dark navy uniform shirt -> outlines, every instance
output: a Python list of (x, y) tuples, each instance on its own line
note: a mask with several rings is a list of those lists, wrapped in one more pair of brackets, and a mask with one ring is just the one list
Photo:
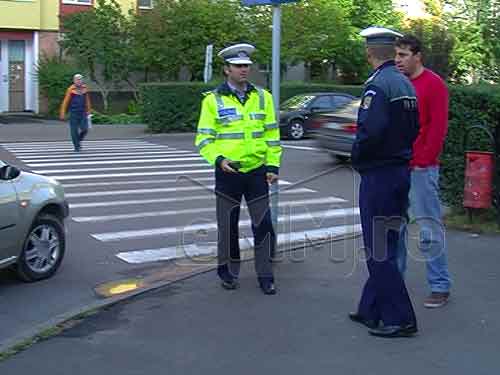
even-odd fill
[(387, 61), (372, 73), (366, 83), (365, 89), (358, 114), (356, 139), (352, 149), (352, 163), (354, 168), (360, 172), (389, 165), (401, 165), (408, 164), (412, 157), (412, 146), (418, 134), (418, 113), (416, 93), (411, 83), (395, 66), (394, 61)]

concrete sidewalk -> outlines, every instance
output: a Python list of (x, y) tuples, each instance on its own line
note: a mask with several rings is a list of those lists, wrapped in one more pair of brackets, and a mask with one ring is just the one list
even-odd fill
[(474, 236), (459, 232), (448, 232), (449, 263), (454, 280), (451, 302), (443, 309), (429, 310), (422, 308), (422, 301), (427, 293), (424, 266), (414, 255), (409, 267), (407, 282), (419, 320), (420, 335), (409, 339), (382, 339), (369, 336), (365, 328), (348, 321), (347, 313), (355, 309), (366, 274), (366, 268), (359, 256), (359, 239), (335, 243), (333, 247), (307, 248), (303, 253), (295, 252), (276, 268), (278, 296), (264, 296), (257, 287), (252, 261), (243, 266), (241, 289), (234, 291), (220, 289), (214, 271), (142, 295), (103, 310), (81, 321), (73, 322), (72, 327), (0, 363), (0, 373), (12, 375), (32, 373), (57, 375), (100, 374), (250, 374), (388, 374), (493, 375), (499, 372), (498, 345), (500, 338), (500, 301), (499, 236)]

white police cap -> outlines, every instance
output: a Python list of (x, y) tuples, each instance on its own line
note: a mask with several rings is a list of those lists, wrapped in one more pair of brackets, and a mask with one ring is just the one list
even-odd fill
[(250, 55), (255, 51), (255, 47), (249, 44), (241, 43), (225, 48), (218, 53), (218, 56), (223, 58), (226, 63), (233, 64), (243, 64), (250, 65), (254, 63), (250, 59)]
[(382, 27), (378, 27), (369, 27), (361, 31), (360, 35), (366, 38), (366, 45), (393, 45), (397, 38), (403, 37), (402, 34), (390, 29)]

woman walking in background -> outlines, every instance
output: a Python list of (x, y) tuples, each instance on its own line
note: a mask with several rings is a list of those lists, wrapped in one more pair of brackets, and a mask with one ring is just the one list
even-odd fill
[(73, 78), (73, 83), (67, 90), (60, 109), (60, 120), (64, 121), (66, 113), (69, 109), (70, 115), (70, 129), (71, 137), (74, 147), (75, 152), (79, 152), (81, 149), (81, 143), (87, 134), (88, 130), (88, 116), (91, 110), (91, 105), (87, 87), (83, 82), (83, 76), (80, 74), (75, 74)]

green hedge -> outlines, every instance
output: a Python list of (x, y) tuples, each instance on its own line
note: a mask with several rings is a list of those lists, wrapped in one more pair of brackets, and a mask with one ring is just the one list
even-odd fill
[(47, 98), (48, 104), (48, 114), (55, 116), (59, 114), (59, 109), (64, 97), (67, 88), (72, 84), (73, 76), (77, 71), (73, 65), (66, 63), (55, 57), (42, 57), (36, 70), (37, 77), (41, 92)]
[[(202, 93), (214, 89), (215, 85), (196, 83), (154, 83), (140, 85), (140, 92), (142, 103), (142, 115), (145, 122), (151, 131), (155, 133), (178, 131), (193, 131), (196, 127), (197, 120), (199, 115)], [(281, 101), (300, 93), (307, 93), (323, 91), (336, 91), (349, 93), (358, 97), (362, 92), (362, 87), (358, 86), (348, 86), (317, 84), (286, 84), (281, 87)]]
[(144, 84), (140, 85), (141, 108), (142, 116), (144, 121), (152, 132), (156, 133), (176, 131), (191, 131), (196, 128), (197, 120), (199, 113), (202, 93), (214, 88), (214, 86), (201, 83), (157, 83), (155, 84)]
[[(442, 163), (441, 170), (441, 183), (443, 199), (449, 206), (462, 207), (464, 183), (464, 136), (467, 128), (474, 125), (484, 124), (494, 133), (495, 127), (500, 126), (500, 87), (492, 85), (482, 86), (450, 86), (450, 117), (448, 134), (441, 159)], [(493, 151), (490, 140), (485, 133), (479, 130), (475, 130), (468, 134), (468, 150)]]

